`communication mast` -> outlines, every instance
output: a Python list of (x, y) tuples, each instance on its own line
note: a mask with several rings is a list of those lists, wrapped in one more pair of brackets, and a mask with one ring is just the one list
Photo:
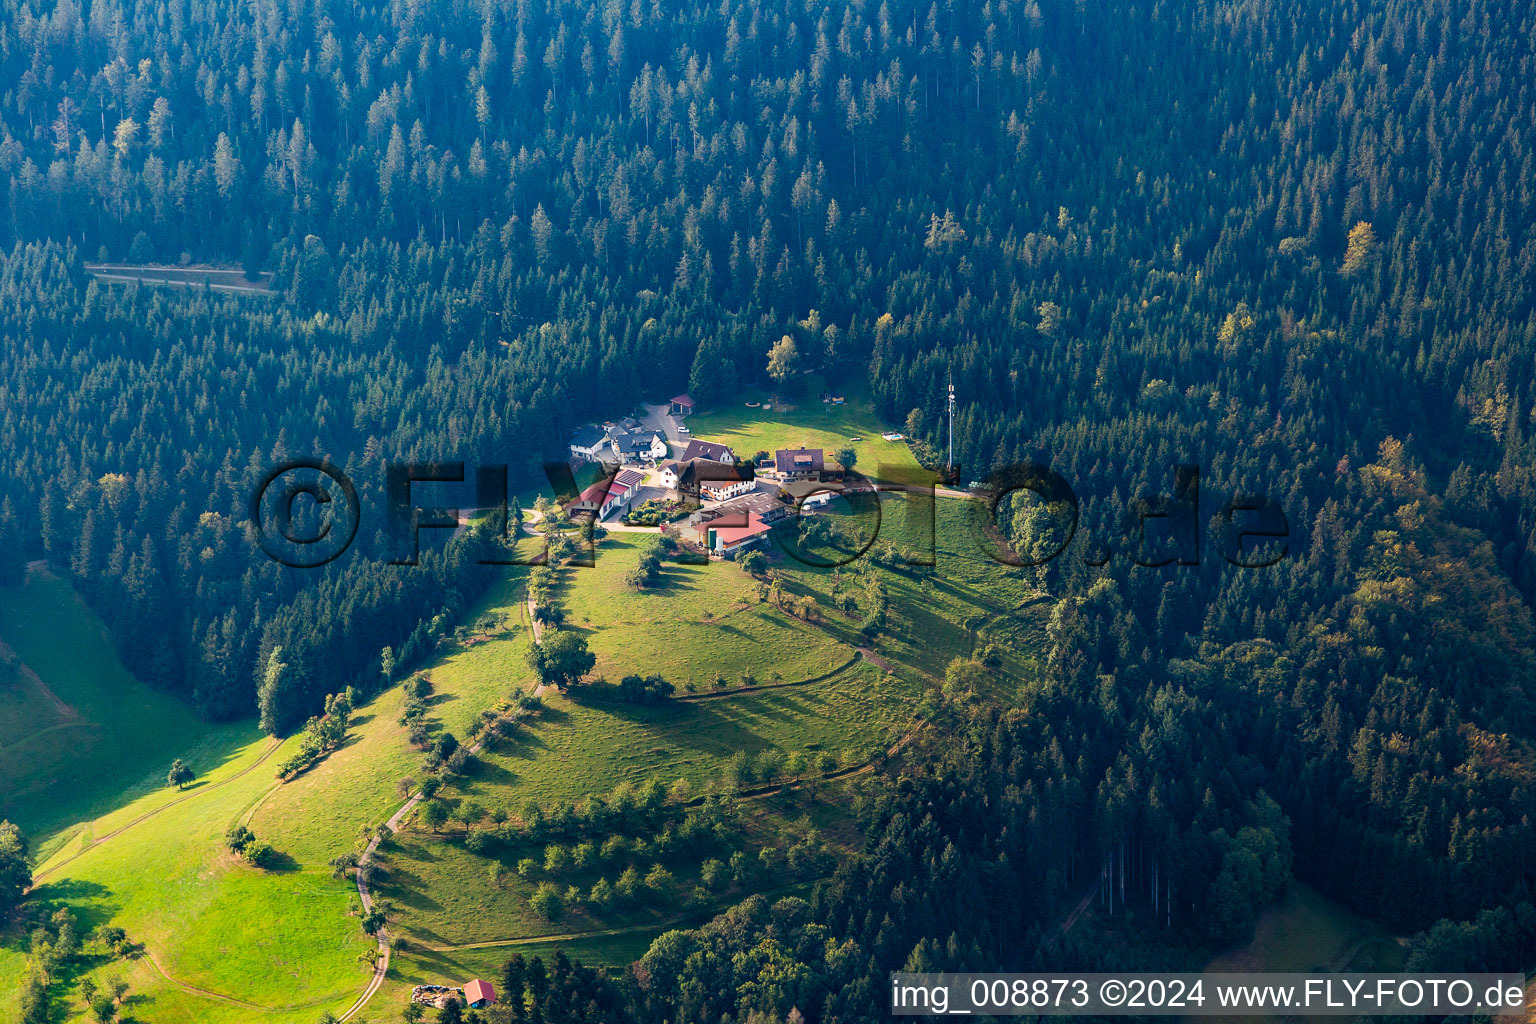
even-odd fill
[(953, 425), (955, 405), (955, 391), (951, 377), (948, 387), (948, 468), (952, 472), (954, 467), (953, 452)]

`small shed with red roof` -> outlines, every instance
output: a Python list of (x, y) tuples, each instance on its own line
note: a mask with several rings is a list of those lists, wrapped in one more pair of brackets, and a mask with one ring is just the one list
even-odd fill
[(496, 994), (490, 983), (479, 979), (475, 979), (466, 983), (463, 989), (465, 997), (469, 1007), (477, 1009), (492, 1005), (496, 1000)]
[(695, 405), (694, 401), (689, 394), (681, 394), (670, 399), (670, 411), (673, 415), (682, 416), (687, 416), (693, 413)]

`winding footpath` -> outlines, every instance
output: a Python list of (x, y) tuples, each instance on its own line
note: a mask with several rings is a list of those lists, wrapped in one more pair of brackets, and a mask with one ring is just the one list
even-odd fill
[[(338, 1019), (339, 1024), (355, 1018), (383, 985), (389, 969), (391, 953), (386, 928), (382, 927), (377, 931), (378, 954), (370, 980), (363, 993)], [(380, 844), (379, 838), (375, 834), (360, 856), (354, 873), (363, 914), (371, 913), (373, 903), (368, 881), (368, 874)], [(417, 791), (384, 823), (391, 833), (397, 832), (405, 821), (424, 799), (423, 794)], [(525, 603), (535, 643), (542, 639), (543, 628), (537, 616), (533, 600), (530, 595)], [(483, 736), (467, 748), (471, 754), (478, 754), (493, 734), (494, 729), (487, 729)], [(546, 688), (543, 683), (534, 689), (534, 696), (542, 696)]]
[(274, 1009), (250, 1002), (241, 999), (187, 984), (171, 976), (164, 968), (147, 946), (144, 950), (145, 957), (165, 981), (174, 987), (189, 994), (244, 1008), (266, 1011)]
[(83, 855), (150, 819), (176, 806), (214, 791), (237, 780), (263, 764), (281, 744), (282, 740), (272, 739), (259, 758), (251, 764), (225, 779), (198, 788), (144, 813), (105, 835), (91, 842), (64, 859), (35, 874), (33, 878), (33, 887)]
[[(29, 891), (34, 890), (49, 877), (82, 856), (167, 810), (232, 783), (263, 764), (282, 743), (274, 738), (254, 762), (229, 777), (202, 787), (168, 802), (135, 818), (109, 833), (91, 842), (69, 856), (34, 875)], [(141, 945), (145, 957), (166, 982), (183, 992), (250, 1009), (265, 1010), (269, 1008), (220, 993), (190, 985), (171, 976), (147, 946)]]

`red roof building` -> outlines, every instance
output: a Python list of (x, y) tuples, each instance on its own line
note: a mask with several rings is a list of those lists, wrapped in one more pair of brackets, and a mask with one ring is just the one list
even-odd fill
[(693, 399), (687, 394), (683, 394), (670, 399), (670, 411), (673, 415), (686, 416), (692, 414), (695, 404)]
[(573, 514), (579, 512), (593, 512), (600, 518), (607, 516), (610, 511), (616, 507), (627, 506), (639, 488), (626, 485), (615, 479), (610, 481), (601, 479), (589, 486), (567, 505), (567, 510)]
[(708, 527), (711, 542), (710, 547), (715, 553), (725, 557), (733, 557), (736, 553), (761, 541), (773, 529), (756, 514), (750, 514), (746, 526), (730, 526)]
[(470, 1007), (478, 1009), (495, 1003), (496, 999), (495, 991), (489, 983), (479, 979), (475, 979), (466, 983), (463, 990), (467, 1002)]

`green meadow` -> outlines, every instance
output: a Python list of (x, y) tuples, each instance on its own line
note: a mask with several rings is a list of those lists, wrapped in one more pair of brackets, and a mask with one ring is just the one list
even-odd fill
[[(1402, 971), (1406, 947), (1383, 927), (1357, 914), (1299, 880), (1292, 880), (1285, 898), (1259, 916), (1252, 941), (1241, 947), (1222, 953), (1205, 966), (1206, 973), (1247, 972), (1341, 972)], [(1261, 1024), (1288, 1019), (1276, 1015), (1220, 1018)]]
[(1401, 971), (1405, 950), (1386, 929), (1328, 898), (1308, 884), (1293, 879), (1283, 900), (1260, 914), (1253, 939), (1245, 946), (1220, 954), (1205, 967), (1210, 972), (1272, 971), (1285, 972), (1346, 971)]
[[(599, 656), (598, 671), (660, 672), (675, 680), (706, 680), (719, 671), (733, 687), (718, 693), (710, 687), (655, 706), (596, 699), (590, 690), (569, 696), (546, 690), (543, 709), (510, 737), (494, 739), (481, 752), (476, 770), (452, 788), (449, 803), (468, 800), (515, 817), (526, 802), (577, 801), (625, 783), (684, 781), (695, 795), (722, 789), (725, 766), (738, 751), (753, 755), (767, 749), (831, 755), (841, 764), (856, 764), (897, 741), (909, 728), (921, 687), (879, 670), (820, 628), (796, 620), (758, 601), (752, 581), (735, 564), (666, 565), (658, 588), (637, 594), (622, 583), (646, 537), (614, 533), (601, 542), (593, 568), (564, 567), (558, 592), (572, 627), (581, 630)], [(556, 925), (532, 912), (528, 899), (537, 883), (554, 880), (586, 890), (613, 865), (549, 877), (540, 872), (521, 879), (512, 868), (524, 856), (542, 860), (542, 845), (477, 856), (463, 848), (461, 828), (451, 825), (440, 835), (416, 825), (398, 835), (382, 856), (380, 891), (401, 908), (397, 931), (410, 943), (405, 960), (419, 982), (432, 965), (425, 947), (534, 940), (541, 935), (665, 927), (668, 914), (574, 908)], [(527, 635), (511, 631), (478, 643), (472, 656), (451, 656), (429, 670), (438, 693), (465, 691), (480, 664), (495, 664), (533, 688), (523, 664)], [(803, 819), (813, 819), (829, 838), (835, 838), (842, 815), (819, 798), (784, 809), (763, 801), (744, 802), (743, 841), (754, 853)], [(667, 861), (680, 883), (691, 884), (700, 858)], [(486, 614), (511, 617), (518, 608), (490, 602)], [(488, 872), (494, 860), (508, 869), (494, 884)], [(844, 782), (815, 783), (818, 793), (842, 790)], [(740, 688), (741, 672), (754, 673), (758, 687)]]
[(149, 796), (154, 803), (175, 797), (164, 791), (165, 774), (174, 758), (183, 756), (203, 774), (218, 770), (260, 737), (251, 723), (212, 725), (199, 721), (185, 702), (139, 683), (122, 665), (103, 627), (67, 582), (43, 570), (33, 570), (24, 587), (0, 588), (0, 640), (14, 650), (28, 670), (16, 684), (0, 688), (0, 817), (15, 821), (34, 841), (34, 849), (45, 855), (77, 830), (132, 799)]
[[(421, 778), (422, 753), (411, 748), (399, 719), (405, 703), (403, 688), (395, 687), (381, 694), (354, 713), (349, 741), (314, 767), (271, 793), (252, 814), (249, 823), (258, 836), (280, 835), (294, 855), (321, 863), (356, 846), (359, 828), (383, 823), (403, 801), (397, 787), (402, 778)], [(427, 672), (435, 686), (427, 701), (435, 726), (463, 738), (472, 719), (526, 687), (529, 674), (522, 657), (529, 638), (520, 572), (516, 575), (495, 584), (466, 619), (469, 623), (495, 622), (492, 631), (461, 628), (459, 637), (444, 640)]]
[[(331, 879), (324, 865), (292, 856), (279, 835), (264, 836), (283, 854), (277, 871), (258, 871), (228, 854), (222, 832), (277, 787), (271, 769), (285, 748), (257, 732), (252, 723), (206, 726), (175, 698), (143, 687), (122, 667), (96, 619), (63, 580), (35, 571), (24, 588), (0, 591), (3, 636), (37, 678), (27, 684), (53, 708), (61, 700), (84, 725), (77, 731), (54, 729), (52, 745), (11, 747), (25, 720), (7, 714), (7, 758), (3, 768), (11, 815), (35, 838), (36, 899), (73, 909), (82, 933), (108, 923), (123, 928), (143, 952), (131, 960), (84, 957), (64, 984), (55, 986), (55, 1019), (85, 1019), (79, 982), (121, 976), (130, 983), (132, 1016), (158, 1022), (311, 1021), (321, 1009), (353, 997), (361, 984), (356, 956), (367, 944), (347, 910), (350, 886)], [(0, 1013), (12, 1014), (25, 964), (23, 935), (5, 935), (0, 947)], [(185, 791), (165, 785), (165, 769), (179, 755), (199, 776)], [(77, 748), (60, 741), (66, 735), (81, 737)]]
[[(1038, 650), (1049, 605), (1023, 570), (989, 559), (972, 538), (971, 511), (963, 499), (939, 498), (932, 502), (932, 566), (880, 566), (872, 559), (875, 549), (841, 567), (810, 564), (806, 561), (849, 559), (851, 551), (831, 547), (811, 549), (803, 561), (771, 546), (773, 568), (783, 576), (794, 593), (814, 597), (823, 612), (822, 631), (849, 645), (871, 645), (881, 660), (921, 678), (941, 679), (951, 659), (972, 656), (991, 643), (998, 663), (997, 695), (1009, 696), (1034, 679), (1038, 670), (1033, 655)], [(912, 552), (929, 552), (927, 499), (889, 492), (881, 493), (877, 545), (888, 540)], [(863, 602), (860, 573), (872, 573), (885, 584), (889, 600), (888, 626), (872, 644), (860, 631)], [(853, 513), (839, 500), (817, 515), (857, 523), (871, 533), (869, 512)], [(840, 610), (840, 596), (849, 591), (861, 605), (848, 613)]]
[(809, 374), (802, 377), (800, 390), (794, 397), (785, 399), (780, 408), (768, 408), (773, 396), (764, 390), (748, 389), (714, 409), (694, 414), (685, 421), (693, 437), (726, 443), (742, 458), (749, 458), (756, 452), (796, 447), (822, 448), (830, 454), (848, 446), (857, 452), (857, 471), (871, 478), (880, 479), (879, 469), (885, 466), (897, 471), (916, 472), (920, 466), (905, 441), (885, 441), (880, 434), (894, 429), (880, 422), (864, 384), (848, 383), (848, 392), (837, 391), (846, 400), (841, 404), (823, 403), (820, 396), (830, 389), (819, 375)]
[(660, 673), (682, 691), (691, 683), (707, 691), (718, 674), (737, 685), (746, 673), (765, 683), (775, 674), (789, 682), (823, 675), (846, 663), (853, 653), (831, 635), (757, 600), (752, 581), (734, 564), (687, 565), (666, 561), (659, 584), (638, 593), (625, 585), (624, 575), (637, 564), (643, 547), (652, 542), (650, 535), (614, 532), (601, 543), (593, 567), (561, 569), (560, 598), (568, 613), (567, 627), (583, 631), (597, 660), (595, 672), (616, 683), (623, 675)]

